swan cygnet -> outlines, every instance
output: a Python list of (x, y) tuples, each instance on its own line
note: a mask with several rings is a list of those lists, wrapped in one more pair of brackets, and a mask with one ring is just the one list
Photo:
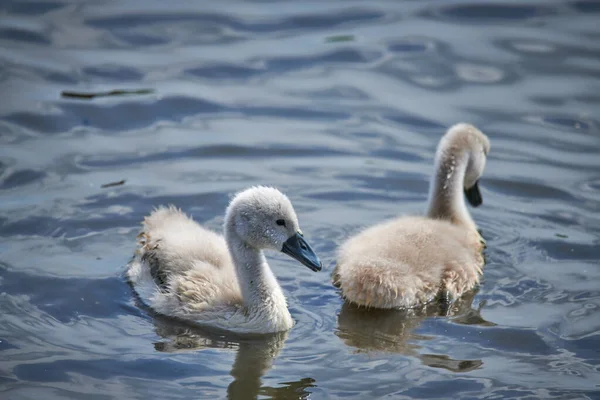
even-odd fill
[(237, 194), (227, 208), (224, 223), (224, 236), (205, 229), (181, 211), (172, 206), (158, 208), (144, 219), (142, 231), (138, 236), (139, 247), (127, 270), (127, 276), (142, 302), (160, 314), (240, 333), (269, 333), (285, 331), (291, 328), (294, 322), (288, 310), (285, 297), (263, 254), (263, 248), (280, 251), (292, 257), (314, 271), (321, 271), (321, 262), (304, 238), (294, 209), (289, 199), (277, 189), (259, 186), (250, 188)]
[(472, 206), (477, 207), (483, 202), (477, 183), (483, 172), (490, 147), (489, 139), (479, 130), (470, 124), (457, 124), (449, 129), (441, 139), (435, 157), (435, 172), (431, 181), (426, 216), (404, 216), (370, 227), (343, 243), (338, 250), (338, 262), (332, 276), (335, 285), (341, 288), (342, 295), (347, 301), (362, 306), (380, 308), (411, 308), (431, 302), (439, 293), (454, 299), (478, 284), (484, 261), (482, 253), (485, 243), (469, 213), (463, 198), (463, 191)]

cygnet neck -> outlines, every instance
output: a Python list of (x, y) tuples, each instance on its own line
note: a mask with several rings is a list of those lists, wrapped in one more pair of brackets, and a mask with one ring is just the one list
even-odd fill
[(428, 204), (427, 216), (431, 218), (448, 220), (456, 224), (466, 226), (475, 229), (475, 224), (466, 206), (463, 192), (466, 169), (469, 162), (469, 151), (456, 151), (456, 149), (443, 149), (436, 154), (435, 172), (430, 185)]
[(246, 243), (235, 231), (234, 227), (226, 223), (225, 230), (225, 236), (235, 268), (244, 304), (252, 314), (261, 314), (278, 324), (283, 322), (292, 321), (283, 292), (270, 268), (262, 251)]

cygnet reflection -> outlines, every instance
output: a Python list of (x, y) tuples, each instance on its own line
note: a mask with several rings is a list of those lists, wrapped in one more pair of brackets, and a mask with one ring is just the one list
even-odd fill
[(162, 352), (174, 352), (197, 351), (208, 348), (238, 349), (230, 373), (234, 379), (229, 385), (227, 391), (227, 399), (254, 399), (260, 396), (268, 396), (269, 398), (298, 399), (308, 398), (310, 394), (306, 389), (315, 386), (313, 378), (305, 377), (296, 381), (282, 382), (276, 387), (262, 386), (262, 378), (271, 368), (273, 363), (283, 348), (288, 336), (288, 332), (263, 335), (236, 335), (229, 332), (219, 331), (188, 324), (169, 318), (157, 315), (154, 319), (156, 332), (164, 339), (154, 344), (156, 350)]
[(345, 302), (338, 316), (338, 328), (336, 334), (345, 344), (354, 348), (359, 352), (383, 352), (398, 353), (419, 358), (424, 365), (436, 368), (442, 368), (456, 372), (467, 372), (478, 368), (483, 364), (482, 360), (455, 360), (446, 355), (432, 354), (421, 354), (419, 341), (433, 339), (428, 336), (417, 334), (413, 331), (428, 317), (449, 317), (454, 323), (471, 325), (494, 326), (495, 324), (483, 319), (480, 312), (482, 304), (475, 310), (471, 305), (478, 290), (472, 290), (456, 301), (450, 304), (443, 301), (433, 302), (417, 309), (399, 310), (387, 310), (361, 307)]

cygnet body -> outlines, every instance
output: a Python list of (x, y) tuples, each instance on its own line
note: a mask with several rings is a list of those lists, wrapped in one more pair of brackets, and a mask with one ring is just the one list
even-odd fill
[(338, 250), (338, 261), (332, 277), (335, 285), (340, 287), (345, 300), (360, 306), (380, 308), (414, 308), (432, 300), (441, 292), (454, 299), (478, 284), (484, 262), (482, 251), (485, 244), (465, 204), (463, 191), (472, 206), (479, 206), (482, 202), (478, 181), (483, 172), (490, 145), (488, 138), (474, 126), (467, 124), (457, 124), (449, 129), (441, 139), (435, 156), (435, 171), (431, 182), (426, 216), (409, 216), (401, 217), (370, 227), (343, 243)]
[(285, 297), (263, 254), (263, 249), (270, 249), (286, 253), (314, 271), (321, 270), (321, 262), (303, 237), (296, 214), (289, 199), (277, 189), (259, 186), (250, 188), (237, 194), (231, 202), (226, 211), (223, 236), (204, 228), (182, 212), (172, 206), (158, 208), (145, 218), (142, 230), (138, 236), (140, 246), (128, 267), (127, 275), (140, 299), (158, 313), (201, 324), (241, 333), (266, 333), (286, 331), (295, 324), (288, 310)]

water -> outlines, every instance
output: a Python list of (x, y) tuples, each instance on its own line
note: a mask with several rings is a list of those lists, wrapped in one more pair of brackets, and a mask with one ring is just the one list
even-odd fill
[[(600, 156), (600, 79), (600, 3), (587, 1), (419, 2), (294, 2), (30, 1), (4, 0), (0, 6), (0, 276), (0, 390), (2, 399), (49, 398), (337, 398), (600, 398)], [(140, 220), (156, 205), (173, 202), (212, 228), (219, 230), (224, 209), (232, 193), (253, 184), (276, 185), (291, 197), (307, 237), (324, 261), (325, 271), (315, 274), (281, 254), (269, 254), (269, 260), (284, 289), (297, 325), (289, 333), (265, 338), (236, 337), (193, 328), (155, 315), (137, 303), (122, 274), (132, 252)], [(490, 136), (493, 145), (482, 185), (484, 205), (472, 212), (489, 244), (482, 287), (446, 311), (430, 307), (418, 313), (366, 313), (343, 304), (329, 280), (336, 246), (362, 227), (401, 213), (418, 213), (423, 210), (435, 147), (445, 128), (461, 120), (474, 123)], [(63, 91), (92, 94), (134, 89), (142, 92), (86, 98), (60, 96)], [(124, 179), (123, 185), (100, 187)]]

